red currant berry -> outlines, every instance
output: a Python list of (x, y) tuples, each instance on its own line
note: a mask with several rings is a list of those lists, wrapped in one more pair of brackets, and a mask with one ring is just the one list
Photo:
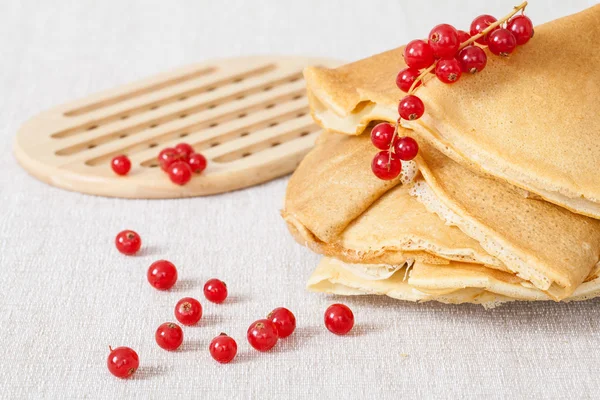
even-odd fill
[(131, 168), (131, 162), (127, 156), (123, 155), (119, 155), (119, 156), (114, 157), (111, 162), (111, 166), (114, 172), (118, 175), (127, 175)]
[(491, 33), (488, 40), (488, 48), (493, 54), (503, 56), (507, 56), (513, 52), (517, 44), (515, 36), (507, 29), (498, 29)]
[(459, 41), (461, 44), (465, 42), (471, 38), (471, 35), (468, 33), (462, 30), (457, 30), (458, 36)]
[(324, 317), (325, 327), (331, 332), (337, 335), (344, 335), (350, 331), (354, 324), (354, 316), (350, 308), (342, 304), (334, 304), (327, 308)]
[(388, 123), (380, 123), (374, 127), (371, 131), (371, 140), (374, 146), (382, 150), (386, 150), (390, 147), (394, 135), (395, 127)]
[(447, 59), (442, 59), (437, 62), (435, 70), (435, 73), (439, 80), (447, 84), (451, 84), (457, 81), (461, 77), (462, 73), (461, 66), (458, 60), (454, 58)]
[[(470, 27), (470, 35), (473, 36), (477, 35), (487, 28), (498, 20), (496, 18), (490, 15), (480, 15), (473, 20)], [(476, 40), (476, 42), (483, 45), (487, 44), (490, 32), (487, 34)], [(497, 27), (493, 30), (498, 29)]]
[(177, 320), (184, 325), (194, 325), (201, 319), (202, 315), (202, 307), (199, 301), (193, 298), (189, 297), (185, 297), (178, 301), (176, 305), (174, 313)]
[(523, 15), (519, 15), (512, 18), (507, 24), (507, 29), (512, 32), (516, 39), (517, 45), (522, 45), (528, 42), (534, 35), (534, 30), (532, 22), (527, 16)]
[(192, 176), (192, 170), (189, 164), (183, 161), (178, 161), (168, 166), (168, 172), (170, 180), (174, 183), (178, 185), (184, 185), (189, 182)]
[(222, 281), (214, 278), (209, 280), (205, 283), (203, 291), (206, 298), (211, 302), (219, 304), (225, 301), (227, 297), (228, 293), (226, 284)]
[(168, 171), (168, 167), (173, 163), (181, 160), (181, 155), (178, 151), (173, 148), (165, 148), (159, 153), (158, 158), (159, 163), (161, 167), (164, 171)]
[[(420, 74), (418, 70), (408, 67), (401, 70), (398, 74), (396, 79), (396, 83), (399, 89), (405, 92), (409, 92), (410, 88)], [(415, 87), (419, 87), (421, 84), (420, 80)]]
[(175, 146), (175, 149), (182, 157), (185, 160), (189, 159), (190, 155), (194, 153), (194, 150), (192, 146), (186, 143), (180, 143)]
[(396, 140), (394, 144), (394, 156), (399, 159), (403, 161), (409, 161), (415, 158), (418, 154), (419, 148), (417, 141), (410, 137), (406, 136), (407, 137), (401, 137)]
[(115, 244), (119, 252), (126, 255), (132, 255), (136, 253), (140, 248), (142, 243), (140, 236), (136, 232), (129, 230), (124, 230), (117, 235), (115, 239)]
[(406, 64), (410, 67), (418, 70), (420, 69), (427, 68), (433, 64), (434, 60), (434, 54), (432, 49), (430, 45), (426, 42), (422, 40), (413, 40), (407, 44), (404, 50), (404, 59)]
[(389, 151), (381, 151), (376, 154), (373, 160), (371, 165), (373, 173), (380, 179), (385, 180), (391, 180), (397, 178), (401, 171), (401, 162), (399, 159), (392, 157)]
[(120, 347), (113, 349), (109, 347), (110, 351), (107, 361), (107, 366), (111, 374), (120, 378), (126, 378), (132, 375), (136, 371), (139, 366), (139, 358), (136, 352), (132, 349), (128, 347)]
[(220, 335), (214, 338), (211, 342), (209, 346), (209, 351), (213, 359), (221, 363), (228, 363), (233, 360), (237, 352), (237, 344), (234, 339), (230, 337), (224, 333), (221, 333)]
[(171, 351), (175, 350), (182, 344), (183, 340), (183, 332), (180, 326), (174, 323), (168, 322), (160, 325), (156, 331), (155, 336), (156, 343), (162, 348), (166, 350)]
[(149, 268), (147, 272), (147, 278), (150, 284), (155, 288), (159, 290), (167, 290), (171, 288), (176, 282), (178, 276), (176, 267), (170, 262), (166, 260), (160, 260), (153, 263)]
[(278, 340), (278, 336), (277, 329), (273, 322), (267, 319), (262, 319), (256, 321), (249, 326), (247, 333), (247, 337), (248, 341), (252, 347), (259, 351), (267, 351), (274, 347)]
[(429, 34), (429, 44), (433, 51), (435, 57), (442, 58), (454, 57), (460, 45), (460, 43), (457, 30), (452, 26), (448, 24), (439, 24), (432, 29)]
[(481, 71), (485, 68), (487, 61), (487, 56), (483, 49), (479, 47), (475, 46), (467, 46), (460, 51), (458, 57), (463, 72), (468, 72), (473, 74)]
[(406, 95), (400, 102), (398, 107), (398, 111), (401, 118), (410, 121), (418, 119), (424, 114), (424, 105), (421, 99), (414, 95)]
[(284, 338), (290, 336), (294, 331), (296, 327), (296, 320), (294, 314), (289, 310), (283, 307), (279, 307), (270, 312), (267, 317), (276, 327), (279, 338)]
[(207, 162), (206, 158), (202, 155), (198, 153), (192, 153), (189, 157), (189, 158), (188, 162), (193, 172), (198, 174), (202, 172), (206, 169), (207, 163)]

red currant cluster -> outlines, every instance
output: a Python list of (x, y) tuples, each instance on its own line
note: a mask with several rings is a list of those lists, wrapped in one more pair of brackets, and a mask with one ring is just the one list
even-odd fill
[(380, 151), (372, 160), (372, 170), (377, 177), (384, 180), (395, 179), (401, 173), (401, 161), (412, 160), (418, 153), (418, 143), (410, 137), (397, 137), (398, 127), (401, 120), (412, 121), (421, 118), (425, 110), (423, 102), (413, 94), (428, 74), (433, 72), (442, 83), (451, 84), (459, 80), (463, 72), (474, 74), (484, 69), (488, 58), (481, 46), (487, 46), (492, 54), (506, 57), (513, 52), (517, 46), (527, 43), (534, 33), (533, 25), (530, 19), (524, 15), (514, 16), (517, 12), (524, 9), (528, 2), (525, 2), (499, 21), (491, 15), (482, 15), (475, 18), (471, 24), (469, 33), (459, 30), (448, 24), (437, 25), (429, 33), (428, 40), (414, 40), (408, 43), (404, 51), (404, 59), (407, 66), (398, 73), (396, 80), (397, 87), (407, 94), (399, 103), (398, 108), (399, 118), (396, 124), (380, 123), (371, 130), (371, 141)]
[(199, 153), (195, 153), (193, 147), (186, 143), (181, 143), (172, 148), (166, 148), (161, 151), (158, 156), (159, 164), (163, 171), (167, 172), (172, 182), (179, 185), (184, 185), (191, 179), (193, 172), (198, 174), (204, 171), (207, 165), (207, 161), (205, 157)]
[[(191, 180), (193, 173), (199, 174), (203, 172), (207, 165), (207, 160), (202, 154), (194, 152), (193, 147), (186, 143), (181, 143), (172, 148), (165, 148), (158, 154), (158, 159), (161, 169), (166, 172), (173, 183), (180, 185), (184, 185)], [(111, 166), (114, 172), (119, 175), (127, 175), (131, 168), (131, 162), (126, 155), (120, 155), (113, 158), (111, 162)]]
[[(278, 340), (290, 336), (296, 328), (296, 318), (291, 311), (283, 307), (278, 307), (269, 313), (267, 318), (258, 320), (251, 324), (247, 332), (247, 340), (252, 347), (259, 351), (267, 351), (274, 347)], [(132, 375), (137, 369), (139, 365), (139, 358), (136, 352), (128, 347), (120, 347), (113, 349), (109, 347), (110, 351), (107, 361), (108, 370), (115, 376), (121, 378), (126, 378)], [(178, 275), (177, 269), (174, 264), (166, 260), (160, 260), (151, 264), (147, 272), (147, 279), (151, 286), (159, 290), (167, 290), (173, 287), (177, 281)], [(337, 335), (344, 335), (352, 329), (354, 322), (353, 312), (347, 306), (340, 304), (334, 304), (326, 310), (324, 320), (326, 328)], [(155, 333), (155, 340), (158, 346), (169, 351), (173, 351), (179, 348), (183, 342), (184, 336), (181, 326), (173, 322), (167, 322), (160, 325)], [(176, 320), (183, 325), (189, 326), (194, 325), (200, 321), (203, 311), (201, 303), (197, 299), (190, 297), (186, 297), (179, 300), (175, 306), (174, 313)], [(237, 353), (237, 342), (226, 334), (222, 333), (211, 340), (209, 351), (213, 359), (220, 363), (227, 363), (233, 360)], [(140, 250), (142, 243), (140, 236), (132, 230), (126, 230), (119, 233), (114, 242), (120, 253), (127, 255), (134, 255)], [(227, 285), (219, 279), (210, 279), (205, 284), (203, 290), (206, 299), (217, 304), (223, 303), (228, 295)]]

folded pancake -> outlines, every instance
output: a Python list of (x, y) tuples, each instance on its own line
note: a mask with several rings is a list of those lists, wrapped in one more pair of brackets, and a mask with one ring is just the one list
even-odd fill
[(447, 225), (409, 193), (408, 183), (413, 181), (417, 172), (414, 163), (406, 163), (401, 180), (407, 184), (392, 186), (400, 181), (390, 182), (382, 181), (373, 176), (369, 168), (365, 168), (373, 155), (374, 149), (367, 136), (351, 137), (326, 132), (321, 135), (314, 148), (301, 163), (289, 181), (283, 214), (291, 232), (298, 242), (319, 253), (354, 263), (399, 265), (416, 260), (433, 264), (446, 264), (451, 260), (483, 264), (497, 269), (508, 270), (498, 259), (489, 255), (478, 242), (461, 232), (458, 228)]
[[(498, 57), (488, 53), (488, 64), (482, 72), (474, 75), (465, 74), (457, 84), (446, 85), (436, 79), (430, 80), (416, 92), (426, 105), (424, 117), (407, 124), (452, 159), (477, 171), (497, 177), (533, 193), (532, 197), (539, 197), (581, 214), (600, 219), (600, 186), (596, 168), (600, 161), (600, 103), (598, 99), (600, 88), (600, 52), (591, 50), (597, 48), (596, 39), (600, 34), (600, 4), (582, 12), (536, 27), (535, 36), (528, 44), (521, 46), (509, 57)], [(405, 66), (402, 56), (402, 47), (336, 69), (310, 68), (305, 71), (313, 115), (324, 128), (350, 134), (361, 134), (372, 120), (394, 121), (397, 117), (396, 107), (401, 94), (394, 84), (396, 73)]]
[[(377, 150), (369, 144), (368, 135), (350, 136), (324, 133), (314, 149), (308, 154), (289, 181), (283, 215), (296, 239), (316, 252), (351, 263), (402, 265), (414, 261), (432, 264), (442, 264), (454, 261), (477, 263), (493, 268), (511, 272), (558, 300), (569, 297), (591, 272), (600, 259), (600, 221), (579, 215), (549, 203), (524, 197), (521, 190), (502, 182), (481, 176), (453, 161), (416, 136), (422, 142), (419, 156), (416, 160), (422, 175), (407, 174), (403, 178), (406, 185), (389, 189), (401, 181), (375, 183), (368, 162)], [(407, 196), (406, 187), (422, 205)], [(408, 184), (412, 176), (414, 183)]]
[(430, 211), (435, 213), (447, 223), (458, 227), (470, 237), (476, 239), (487, 252), (501, 261), (511, 271), (557, 299), (563, 299), (571, 295), (592, 271), (600, 259), (600, 221), (574, 213), (550, 203), (525, 197), (520, 189), (501, 181), (479, 175), (451, 160), (417, 135), (422, 147), (417, 162), (424, 179), (416, 179), (410, 190)]
[[(489, 309), (503, 303), (513, 301), (544, 301), (552, 299), (544, 292), (527, 286), (525, 281), (504, 272), (490, 270), (477, 265), (454, 262), (444, 266), (415, 263), (407, 272), (407, 267), (392, 269), (386, 274), (368, 276), (367, 271), (379, 268), (373, 265), (369, 266), (350, 264), (331, 258), (324, 257), (309, 279), (307, 287), (312, 291), (343, 295), (385, 295), (400, 300), (424, 302), (433, 300), (445, 303), (455, 304), (468, 303), (480, 304)], [(595, 272), (589, 276), (583, 284), (579, 286), (575, 292), (563, 301), (581, 301), (600, 296), (600, 279)]]

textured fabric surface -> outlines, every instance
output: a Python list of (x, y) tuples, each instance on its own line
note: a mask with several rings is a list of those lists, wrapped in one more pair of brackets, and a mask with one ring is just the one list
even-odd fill
[[(207, 198), (163, 201), (127, 201), (87, 196), (52, 188), (29, 177), (16, 163), (11, 153), (12, 139), (21, 122), (47, 107), (180, 65), (216, 57), (270, 53), (314, 55), (353, 60), (390, 48), (426, 34), (431, 26), (446, 21), (465, 28), (473, 17), (482, 13), (504, 15), (515, 1), (408, 2), (400, 1), (230, 1), (12, 1), (0, 1), (0, 289), (0, 398), (325, 398), (593, 398), (598, 396), (600, 300), (574, 304), (511, 304), (488, 312), (479, 307), (402, 303), (383, 298), (335, 298), (307, 293), (304, 285), (319, 258), (294, 243), (277, 212), (282, 206), (286, 178), (246, 190)], [(291, 308), (299, 319), (297, 332), (264, 355), (250, 349), (244, 337), (249, 324), (279, 305)], [(170, 354), (156, 347), (153, 335), (158, 324), (171, 320), (175, 301), (188, 294), (202, 300), (205, 316), (198, 326), (184, 329), (186, 340), (181, 350)], [(109, 345), (134, 347), (142, 360), (134, 379), (124, 381), (111, 377), (105, 366)], [(342, 300), (353, 308), (358, 323), (349, 337), (336, 337), (324, 329), (321, 316), (328, 303)], [(151, 288), (144, 277), (149, 264), (160, 257), (172, 260), (179, 268), (180, 280), (173, 291), (162, 293)], [(566, 1), (533, 2), (527, 12), (539, 23), (589, 7), (596, 1)], [(240, 351), (234, 364), (216, 365), (207, 352), (208, 341), (223, 330), (237, 339)], [(123, 228), (136, 229), (144, 239), (144, 251), (130, 259), (117, 253), (113, 244), (114, 235)], [(228, 282), (231, 297), (224, 305), (214, 305), (202, 299), (202, 283), (215, 275)]]

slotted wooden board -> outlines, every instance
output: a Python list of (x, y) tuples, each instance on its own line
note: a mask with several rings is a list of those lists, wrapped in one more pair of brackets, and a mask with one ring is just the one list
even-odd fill
[[(193, 65), (111, 90), (43, 112), (25, 123), (16, 136), (15, 153), (20, 164), (35, 177), (52, 185), (74, 191), (105, 196), (131, 198), (171, 198), (208, 195), (248, 187), (290, 173), (313, 145), (319, 130), (309, 115), (302, 70), (307, 65), (335, 66), (336, 62), (320, 59), (292, 57), (247, 57), (221, 60)], [(174, 146), (184, 140), (208, 158), (208, 168), (184, 186), (174, 185), (157, 164), (156, 157), (161, 149)], [(129, 155), (133, 167), (127, 176), (119, 177), (110, 169), (110, 159), (119, 154)]]

